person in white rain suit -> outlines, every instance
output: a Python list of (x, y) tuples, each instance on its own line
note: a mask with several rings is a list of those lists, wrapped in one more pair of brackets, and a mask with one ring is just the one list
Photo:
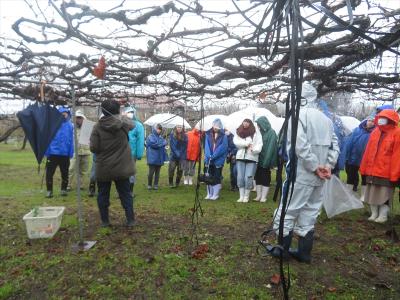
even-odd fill
[[(313, 103), (317, 96), (317, 92), (313, 86), (308, 83), (304, 83), (302, 87), (302, 100), (299, 118), (295, 151), (297, 158), (296, 180), (291, 200), (290, 197), (291, 192), (289, 189), (288, 200), (289, 202), (284, 222), (283, 243), (283, 256), (288, 259), (289, 255), (302, 262), (310, 263), (314, 237), (314, 227), (323, 201), (322, 188), (325, 180), (328, 180), (339, 156), (339, 147), (337, 138), (334, 132), (333, 125), (330, 119), (317, 109), (313, 107)], [(282, 208), (281, 204), (276, 212), (273, 228), (278, 235), (280, 217)], [(299, 236), (298, 249), (289, 249), (292, 240), (293, 232)], [(280, 254), (280, 248), (274, 248), (271, 254), (277, 258)], [(289, 141), (291, 125), (289, 124), (287, 147), (288, 154), (291, 146)]]

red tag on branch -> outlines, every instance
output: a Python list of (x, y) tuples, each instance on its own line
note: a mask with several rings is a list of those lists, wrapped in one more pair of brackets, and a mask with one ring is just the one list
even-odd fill
[(259, 95), (259, 99), (264, 100), (265, 100), (267, 96), (267, 92), (265, 91), (261, 92)]
[(93, 70), (93, 74), (99, 79), (104, 79), (105, 75), (106, 64), (104, 56), (101, 56), (99, 60), (98, 64)]

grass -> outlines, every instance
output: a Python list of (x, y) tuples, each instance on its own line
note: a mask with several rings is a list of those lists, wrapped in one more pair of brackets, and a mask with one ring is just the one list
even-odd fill
[[(137, 162), (138, 182), (135, 188), (135, 208), (138, 224), (133, 230), (123, 228), (124, 215), (115, 191), (111, 193), (111, 216), (112, 228), (101, 228), (95, 199), (86, 197), (86, 191), (82, 191), (84, 208), (85, 236), (86, 240), (96, 240), (97, 244), (89, 252), (77, 253), (71, 252), (71, 246), (79, 240), (75, 193), (65, 198), (58, 196), (60, 180), (57, 173), (55, 181), (55, 199), (45, 199), (41, 189), (42, 173), (38, 174), (35, 159), (30, 150), (16, 151), (11, 146), (0, 144), (0, 269), (0, 299), (275, 299), (281, 297), (280, 288), (270, 283), (271, 276), (279, 271), (278, 262), (269, 257), (261, 257), (256, 250), (260, 235), (270, 223), (276, 204), (269, 199), (266, 203), (236, 204), (237, 194), (229, 191), (226, 178), (220, 201), (202, 201), (204, 216), (200, 218), (198, 233), (199, 243), (209, 246), (202, 259), (194, 259), (192, 253), (197, 248), (192, 239), (191, 212), (194, 201), (194, 188), (185, 186), (174, 189), (167, 188), (166, 166), (162, 168), (161, 181), (161, 190), (148, 192), (146, 188), (147, 168), (144, 161)], [(385, 233), (390, 225), (380, 225), (366, 221), (368, 215), (366, 210), (357, 210), (329, 219), (322, 212), (316, 227), (317, 237), (313, 251), (313, 264), (305, 265), (292, 261), (290, 265), (292, 284), (290, 294), (292, 299), (400, 299), (399, 257), (400, 245), (391, 241)], [(61, 229), (53, 239), (28, 240), (22, 216), (34, 206), (61, 205), (66, 207)], [(394, 225), (399, 233), (399, 204), (395, 199)], [(203, 198), (205, 192), (203, 187), (201, 191)], [(85, 178), (84, 187), (88, 184)]]

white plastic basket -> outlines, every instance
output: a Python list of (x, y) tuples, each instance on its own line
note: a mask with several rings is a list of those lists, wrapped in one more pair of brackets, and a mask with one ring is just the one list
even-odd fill
[(62, 218), (65, 208), (66, 207), (39, 207), (37, 210), (37, 216), (34, 216), (34, 209), (28, 213), (22, 218), (25, 222), (28, 236), (30, 239), (43, 238), (50, 238), (54, 236), (59, 229), (61, 224)]

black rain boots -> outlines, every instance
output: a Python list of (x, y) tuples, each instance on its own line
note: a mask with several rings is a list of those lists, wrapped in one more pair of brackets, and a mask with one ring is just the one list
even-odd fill
[(289, 259), (289, 250), (291, 243), (293, 235), (293, 231), (291, 231), (287, 236), (283, 237), (283, 239), (282, 248), (278, 247), (273, 248), (270, 252), (270, 254), (271, 256), (279, 258), (283, 247), (283, 257), (285, 260)]
[(91, 181), (89, 185), (89, 192), (88, 196), (90, 197), (94, 197), (95, 195), (95, 191), (96, 183), (93, 181)]
[(311, 263), (311, 252), (313, 247), (314, 235), (314, 230), (310, 230), (304, 237), (300, 237), (299, 240), (298, 245), (298, 249), (290, 249), (289, 251), (290, 255), (300, 262), (309, 263)]

